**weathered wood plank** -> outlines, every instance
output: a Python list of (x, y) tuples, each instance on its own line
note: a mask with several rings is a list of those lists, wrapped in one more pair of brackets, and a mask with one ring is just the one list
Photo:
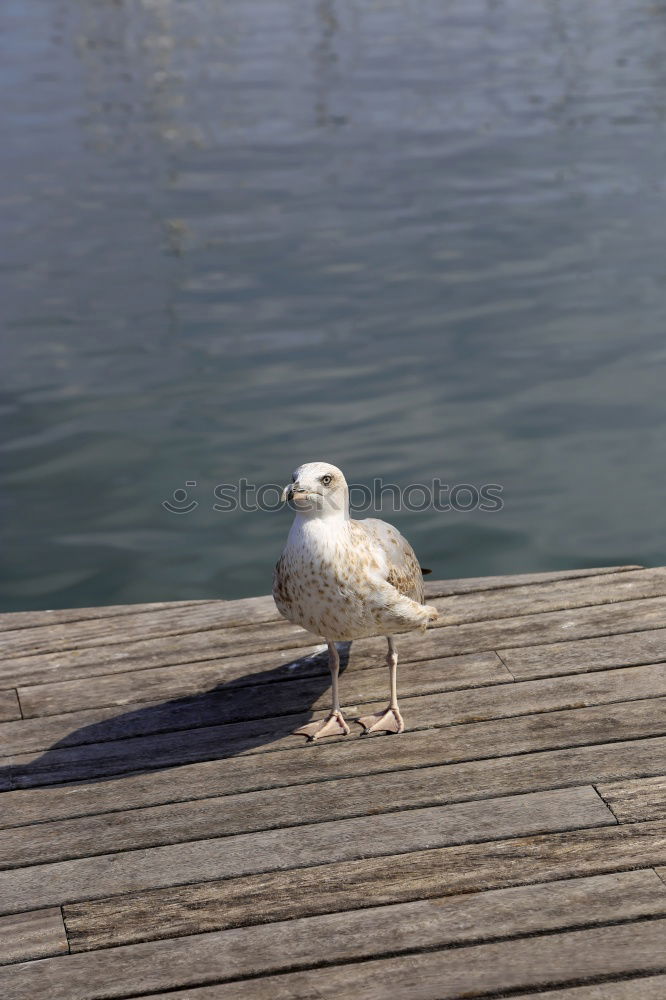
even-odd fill
[[(363, 909), (370, 903), (375, 906), (518, 885), (644, 866), (645, 855), (662, 858), (666, 849), (664, 825), (643, 824), (642, 836), (637, 836), (638, 825), (600, 828), (429, 850), (227, 879), (149, 890), (65, 905), (64, 918), (72, 950), (89, 949), (293, 919), (329, 913)], [(592, 846), (601, 852), (593, 857)], [(634, 852), (629, 861), (629, 843)]]
[[(21, 711), (16, 690), (11, 689), (9, 690), (0, 690), (0, 722), (21, 719)], [(507, 670), (507, 676), (510, 677)]]
[[(272, 652), (247, 652), (237, 656), (226, 656), (219, 658), (214, 655), (192, 658), (192, 663), (185, 657), (182, 662), (173, 664), (165, 669), (184, 670), (191, 666), (209, 670), (214, 683), (236, 684), (269, 683), (288, 678), (296, 672), (301, 676), (325, 675), (328, 671), (324, 645), (311, 637), (310, 645), (282, 649)], [(108, 661), (109, 646), (103, 656), (93, 657), (93, 662), (81, 665), (78, 654), (67, 653), (62, 655), (25, 658), (22, 666), (13, 667), (12, 674), (19, 679), (15, 682), (23, 687), (75, 680), (91, 680), (125, 673), (164, 668), (155, 668), (140, 662), (136, 670), (131, 662), (113, 664)], [(355, 657), (356, 670), (381, 665), (380, 650), (378, 646), (373, 658)]]
[[(280, 620), (270, 595), (229, 601), (208, 599), (105, 606), (6, 613), (0, 614), (0, 631), (12, 631), (20, 629), (50, 628), (55, 625), (131, 615), (141, 615), (164, 612), (163, 620), (169, 622), (169, 613), (188, 607), (195, 608), (208, 604), (227, 609), (229, 620), (240, 624), (266, 620)], [(634, 564), (625, 566), (603, 567), (524, 574), (444, 580), (425, 580), (425, 588), (427, 597), (437, 597), (564, 580), (608, 575), (639, 570), (645, 568)], [(269, 612), (272, 617), (267, 619)]]
[[(635, 739), (666, 733), (665, 698), (652, 698), (633, 702), (549, 712), (546, 726), (542, 715), (534, 714), (503, 720), (462, 724), (433, 731), (411, 731), (402, 735), (392, 751), (390, 742), (352, 736), (340, 741), (316, 745), (295, 744), (288, 724), (284, 730), (263, 733), (247, 724), (240, 728), (221, 726), (51, 750), (43, 754), (29, 754), (6, 758), (0, 768), (0, 783), (25, 790), (57, 782), (76, 781), (145, 770), (150, 774), (122, 778), (123, 787), (146, 788), (146, 782), (163, 795), (166, 782), (177, 788), (179, 780), (170, 773), (158, 778), (156, 770), (197, 761), (219, 761), (229, 779), (253, 788), (289, 784), (293, 774), (303, 780), (389, 770), (397, 766), (420, 766), (428, 761), (441, 763), (497, 756), (499, 750), (503, 754), (608, 741), (611, 726), (613, 740)], [(97, 787), (95, 796), (104, 795), (103, 786)], [(66, 790), (73, 797), (78, 794), (72, 786)], [(400, 763), (391, 755), (399, 751)], [(261, 762), (253, 755), (262, 751)]]
[[(639, 974), (637, 978), (624, 979), (620, 981), (609, 981), (604, 977), (598, 984), (560, 989), (548, 988), (547, 992), (511, 993), (512, 1000), (663, 1000), (666, 995), (666, 975)], [(238, 983), (238, 992), (233, 1000), (294, 1000), (312, 1000), (317, 996), (312, 977), (298, 972), (290, 975), (271, 976), (269, 982), (260, 984), (262, 989), (267, 985), (273, 992), (263, 996), (253, 991), (253, 984), (247, 981)], [(231, 1000), (232, 994), (228, 985), (221, 985), (150, 994), (155, 1000)], [(137, 995), (127, 1000), (142, 1000)], [(442, 994), (436, 993), (432, 995), (438, 1000)], [(468, 992), (465, 997), (475, 996)]]
[(603, 797), (621, 823), (630, 823), (645, 820), (666, 818), (666, 754), (658, 758), (657, 765), (661, 771), (659, 775), (638, 780), (628, 780), (609, 783), (602, 782), (598, 787), (599, 794)]
[[(0, 683), (10, 686), (41, 680), (90, 676), (255, 653), (271, 653), (303, 647), (313, 650), (313, 637), (303, 629), (283, 621), (254, 625), (234, 626), (147, 638), (124, 637), (124, 641), (102, 646), (78, 646), (62, 651), (7, 657), (0, 664)], [(529, 645), (662, 627), (666, 613), (666, 597), (651, 597), (590, 606), (471, 622), (430, 629), (426, 634), (413, 633), (400, 638), (400, 662)], [(381, 639), (363, 639), (353, 644), (359, 653), (384, 658), (386, 641)], [(479, 615), (488, 617), (487, 594), (479, 596)], [(614, 601), (612, 589), (605, 588), (604, 600)], [(554, 602), (568, 604), (563, 591)], [(585, 599), (594, 602), (600, 595), (590, 592)]]
[(662, 822), (603, 827), (418, 851), (258, 874), (148, 890), (65, 906), (65, 921), (70, 935), (77, 924), (90, 942), (121, 943), (138, 925), (142, 938), (170, 936), (363, 908), (369, 900), (378, 905), (595, 874), (662, 864), (666, 856), (666, 824)]
[(666, 660), (666, 628), (564, 642), (502, 650), (502, 658), (516, 679), (524, 679), (612, 668)]
[[(206, 603), (212, 603), (211, 599), (207, 600), (192, 600), (156, 602), (96, 606), (76, 608), (24, 611), (20, 612), (4, 612), (0, 614), (0, 632), (11, 632), (19, 629), (48, 628), (58, 624), (109, 617), (117, 617), (134, 614), (194, 606)], [(621, 572), (619, 568), (609, 569), (610, 572)], [(595, 571), (591, 571), (589, 575), (597, 575)], [(638, 569), (643, 567), (635, 566), (630, 569)]]
[(572, 579), (579, 579), (640, 570), (646, 568), (637, 564), (628, 564), (622, 566), (602, 567), (532, 573), (479, 577), (473, 577), (444, 580), (432, 580), (427, 576), (424, 581), (426, 598), (432, 598), (516, 587)]
[[(404, 904), (211, 933), (192, 938), (121, 947), (110, 952), (80, 954), (65, 963), (50, 963), (46, 972), (58, 998), (65, 977), (69, 978), (67, 1000), (107, 995), (114, 986), (120, 993), (158, 988), (165, 982), (170, 986), (190, 981), (195, 967), (205, 980), (264, 974), (287, 968), (308, 968), (322, 961), (321, 942), (326, 941), (326, 959), (331, 963), (357, 960), (379, 955), (470, 943), (540, 931), (556, 930), (613, 921), (620, 913), (625, 920), (663, 914), (666, 903), (666, 890), (652, 871), (638, 871), (453, 897)], [(171, 978), (154, 979), (167, 968)]]
[[(666, 914), (666, 887), (653, 870), (644, 870), (433, 899), (240, 928), (211, 934), (210, 944), (215, 947), (225, 978), (265, 974), (282, 969), (315, 966), (324, 958), (329, 963), (463, 944), (559, 929)], [(85, 939), (73, 946), (73, 952), (84, 950)], [(155, 949), (151, 958), (157, 961), (161, 948)]]
[[(253, 856), (254, 871), (272, 866), (271, 853), (279, 849), (282, 829), (293, 846), (302, 845), (304, 859), (309, 850), (314, 858), (322, 860), (321, 847), (333, 857), (341, 850), (340, 858), (419, 848), (430, 842), (451, 843), (483, 839), (504, 830), (509, 837), (526, 830), (556, 829), (616, 822), (615, 817), (589, 785), (488, 800), (387, 812), (403, 809), (403, 799), (370, 802), (366, 813), (353, 808), (349, 818), (344, 800), (338, 803), (332, 790), (329, 814), (321, 804), (312, 818), (287, 807), (282, 818), (280, 801), (273, 801), (275, 816), (271, 818), (271, 801), (277, 792), (258, 793), (165, 806), (114, 814), (111, 823), (108, 816), (55, 821), (26, 827), (10, 828), (0, 832), (0, 868), (5, 869), (155, 846), (228, 838), (220, 849), (241, 856), (246, 849)], [(263, 809), (263, 819), (254, 820), (249, 812), (254, 806)], [(328, 799), (328, 788), (320, 789), (320, 798)], [(338, 847), (337, 838), (354, 841)], [(292, 855), (293, 864), (299, 864), (300, 854)], [(282, 850), (282, 862), (288, 857)]]
[[(0, 986), (11, 1000), (30, 1000), (45, 995), (51, 1000), (101, 1000), (108, 997), (127, 997), (129, 992), (155, 995), (155, 991), (176, 987), (178, 992), (158, 995), (193, 1000), (264, 997), (300, 1000), (322, 995), (322, 980), (329, 972), (318, 969), (316, 982), (308, 971), (200, 989), (182, 989), (190, 984), (214, 983), (237, 976), (248, 959), (245, 943), (253, 935), (265, 944), (267, 965), (274, 956), (282, 965), (290, 948), (277, 945), (281, 935), (287, 940), (288, 926), (277, 926), (201, 935), (182, 941), (164, 941), (119, 948), (94, 954), (84, 953), (1, 971)], [(458, 959), (462, 976), (467, 968), (483, 966), (489, 976), (500, 960), (500, 976), (491, 985), (529, 985), (572, 980), (581, 975), (582, 962), (588, 953), (598, 955), (587, 978), (607, 979), (609, 975), (649, 972), (644, 955), (659, 953), (658, 932), (664, 933), (665, 920), (620, 924), (621, 938), (613, 933), (619, 928), (595, 928), (562, 932), (536, 939), (519, 938), (501, 942), (502, 951), (494, 951), (501, 943), (469, 946), (434, 953), (441, 960)], [(308, 961), (307, 928), (319, 926), (329, 929), (332, 955), (344, 954), (346, 939), (353, 954), (363, 947), (363, 932), (353, 938), (336, 918), (325, 917), (293, 925), (295, 959)], [(524, 905), (538, 910), (536, 901), (540, 892), (544, 897), (544, 924), (557, 928), (558, 886), (532, 887)], [(543, 945), (548, 946), (546, 970), (550, 978), (534, 983), (533, 979), (505, 978), (504, 966), (511, 967), (514, 947), (518, 966), (537, 965), (540, 973)], [(510, 897), (486, 894), (478, 906), (489, 914), (496, 905), (511, 927), (520, 920), (521, 904), (505, 909)], [(606, 984), (609, 994), (559, 993), (564, 1000), (634, 1000), (635, 994), (615, 990), (623, 984)], [(430, 940), (436, 941), (439, 932), (445, 941), (448, 909), (425, 903), (434, 925), (430, 930), (424, 918), (424, 931)], [(400, 943), (412, 940), (411, 911), (404, 921), (396, 921), (380, 943), (385, 949), (387, 936)], [(386, 962), (376, 961), (332, 967), (334, 976), (341, 967), (351, 976), (357, 968), (364, 972), (358, 983), (367, 981), (366, 968), (383, 968)], [(374, 997), (385, 998), (387, 982), (392, 996), (415, 996), (411, 990), (393, 989), (394, 978), (380, 976), (376, 979), (384, 993), (373, 992)], [(645, 1000), (662, 1000), (654, 989), (666, 976), (640, 979), (645, 985)], [(459, 998), (469, 985), (478, 994), (480, 981), (457, 980), (447, 996)], [(431, 956), (416, 955), (392, 960), (410, 969), (418, 969), (420, 961)], [(581, 904), (600, 914), (606, 902), (597, 905), (579, 889)], [(623, 947), (623, 958), (616, 956), (610, 971), (605, 971), (601, 959)], [(250, 959), (261, 963), (264, 947), (256, 947)], [(602, 893), (601, 884), (586, 880), (590, 892)], [(440, 990), (448, 980), (448, 970), (436, 978)], [(553, 970), (551, 963), (559, 953), (563, 962)], [(354, 984), (339, 995), (356, 995)], [(642, 936), (643, 930), (651, 927), (656, 931), (647, 938)], [(376, 911), (365, 911), (368, 918), (372, 912), (380, 920), (385, 916)], [(467, 900), (460, 900), (461, 913), (466, 913)], [(566, 963), (573, 955), (576, 962), (573, 970)], [(434, 992), (426, 994), (435, 1000), (443, 994)], [(331, 987), (337, 992), (335, 979), (330, 979)], [(635, 878), (637, 873), (622, 878)]]
[(173, 607), (168, 605), (157, 611), (141, 611), (116, 617), (91, 618), (32, 629), (14, 630), (3, 634), (3, 642), (8, 655), (17, 656), (113, 645), (136, 638), (152, 638), (232, 627), (243, 628), (269, 623), (276, 624), (282, 621), (270, 595), (234, 601), (210, 601)]
[[(0, 724), (0, 757), (47, 749), (57, 742), (59, 747), (81, 745), (160, 732), (173, 732), (228, 723), (222, 740), (256, 743), (259, 734), (266, 734), (266, 739), (259, 738), (260, 743), (274, 746), (275, 736), (284, 737), (311, 715), (307, 702), (294, 700), (298, 714), (287, 714), (287, 704), (280, 706), (286, 714), (275, 716), (260, 699), (266, 688), (221, 690), (198, 697), (156, 704), (146, 703), (118, 716), (117, 709), (107, 708), (4, 723)], [(564, 685), (558, 677), (437, 693), (401, 699), (402, 713), (409, 728), (439, 727), (516, 715), (666, 695), (666, 663), (662, 663), (570, 676)], [(386, 698), (366, 703), (350, 703), (341, 683), (341, 697), (344, 709), (350, 718), (385, 707)], [(290, 737), (284, 745), (293, 746), (294, 738)], [(282, 695), (275, 691), (275, 705)]]
[[(216, 882), (212, 889), (193, 888), (199, 899), (208, 891), (215, 911), (210, 919), (218, 920), (223, 895), (234, 896), (223, 887), (240, 876), (261, 882), (273, 876), (255, 874), (264, 870), (290, 872), (294, 878), (303, 878), (304, 865), (314, 866), (307, 871), (334, 869), (333, 863), (355, 866), (358, 858), (397, 854), (398, 868), (405, 867), (405, 857), (420, 859), (424, 851), (437, 862), (438, 857), (430, 848), (434, 846), (493, 837), (496, 848), (504, 842), (496, 838), (518, 836), (518, 831), (567, 830), (575, 826), (618, 829), (615, 819), (593, 790), (586, 786), (483, 802), (471, 802), (420, 811), (414, 810), (290, 828), (288, 832), (274, 830), (48, 863), (0, 872), (0, 912), (15, 912), (66, 902), (73, 903), (130, 893), (122, 905), (143, 904), (143, 895), (172, 885), (174, 872), (182, 883)], [(630, 867), (646, 867), (666, 859), (660, 852), (649, 864), (642, 864), (639, 850), (635, 863), (597, 868), (581, 874), (595, 874)], [(179, 899), (174, 908), (186, 919), (193, 919), (180, 895), (183, 886), (173, 890)], [(120, 904), (117, 900), (105, 900), (98, 913), (105, 927), (109, 908)], [(347, 905), (326, 906), (320, 912), (364, 906), (361, 896)], [(433, 888), (441, 883), (441, 872), (435, 872), (430, 895), (449, 894)], [(229, 908), (230, 926), (238, 922), (238, 901)], [(417, 896), (389, 895), (385, 903)], [(496, 886), (542, 880), (528, 877)], [(651, 826), (648, 838), (655, 854), (654, 831)], [(635, 832), (641, 824), (620, 828)], [(240, 922), (248, 923), (249, 910)], [(581, 829), (570, 837), (580, 837)]]
[[(100, 707), (123, 705), (200, 694), (223, 685), (219, 663), (208, 662), (98, 677), (92, 684), (89, 678), (18, 689), (23, 717), (30, 718)], [(495, 653), (488, 652), (425, 661), (401, 673), (401, 696), (408, 696), (513, 681), (513, 677)], [(242, 686), (250, 688), (244, 695), (253, 713), (272, 715), (310, 707), (314, 710), (329, 709), (328, 666), (320, 662), (327, 657), (323, 655), (313, 660), (321, 665), (313, 678), (301, 677), (301, 668), (292, 669), (281, 684), (250, 685), (252, 675), (246, 676), (245, 685), (234, 684), (234, 692)], [(367, 702), (379, 699), (387, 693), (388, 673), (385, 665), (356, 672), (348, 667), (344, 673), (345, 697), (351, 701)]]
[[(531, 789), (511, 785), (523, 768), (534, 768), (535, 780), (555, 781), (559, 758), (563, 769), (584, 783), (660, 773), (666, 740), (645, 738), (666, 730), (666, 698), (591, 708), (549, 713), (547, 727), (537, 715), (502, 721), (458, 726), (439, 732), (436, 740), (430, 731), (405, 733), (400, 740), (365, 740), (314, 745), (262, 755), (260, 764), (252, 757), (227, 758), (103, 781), (5, 792), (0, 813), (0, 828), (245, 792), (356, 777), (366, 781), (370, 775), (448, 764), (446, 775), (455, 784), (457, 772), (451, 761), (479, 758), (501, 757), (487, 792), (492, 795), (492, 782), (500, 781), (496, 795)], [(488, 766), (471, 763), (470, 769), (461, 768), (460, 797), (468, 785), (471, 790), (485, 788), (481, 776)], [(553, 751), (561, 756), (552, 758), (552, 772), (544, 754), (544, 771), (539, 770), (541, 758), (535, 751), (566, 746), (574, 749)], [(72, 777), (62, 762), (60, 771), (56, 766), (54, 778)], [(502, 754), (531, 754), (514, 764)], [(633, 741), (605, 744), (611, 727), (613, 739)], [(604, 744), (579, 753), (578, 748), (597, 743)], [(138, 757), (132, 752), (127, 762), (136, 766)]]
[[(597, 985), (573, 987), (564, 989), (550, 990), (545, 996), (542, 992), (525, 994), (513, 995), (511, 1000), (662, 1000), (666, 995), (666, 975), (651, 975), (613, 982), (605, 981)], [(188, 997), (188, 993), (180, 993), (179, 997), (183, 1000)], [(207, 999), (214, 1000), (214, 995)]]
[[(411, 1000), (451, 1000), (509, 993), (514, 996), (517, 989), (542, 988), (586, 980), (608, 981), (613, 978), (662, 972), (664, 968), (663, 943), (666, 927), (665, 920), (646, 920), (607, 927), (572, 931), (393, 958), (374, 960), (217, 985), (208, 988), (153, 994), (156, 1000), (295, 1000), (326, 996), (362, 996), (368, 1000), (384, 1000), (388, 996), (407, 997)], [(210, 964), (202, 961), (198, 979), (191, 972), (185, 982), (206, 982)], [(618, 994), (599, 992), (598, 996), (608, 1000)], [(538, 994), (550, 1000), (556, 993)]]
[(60, 906), (47, 909), (10, 915), (0, 917), (0, 965), (25, 961), (68, 953), (68, 944)]
[[(304, 823), (319, 823), (431, 806), (452, 805), (450, 796), (438, 786), (448, 778), (448, 766), (377, 775), (369, 782), (367, 776), (329, 781), (324, 788), (317, 783), (200, 799), (114, 813), (111, 820), (107, 814), (39, 823), (28, 827), (11, 827), (0, 831), (0, 869), (90, 855), (295, 826)], [(573, 783), (570, 776), (560, 771), (558, 784), (562, 787), (584, 784), (578, 772)], [(513, 800), (492, 797), (501, 815)], [(465, 789), (463, 800), (479, 798), (473, 790)], [(523, 761), (523, 782), (539, 781), (526, 774)], [(413, 812), (413, 822), (419, 822), (419, 812)], [(553, 778), (546, 780), (552, 790)]]
[(439, 626), (454, 625), (487, 620), (496, 620), (551, 611), (603, 605), (609, 603), (664, 596), (666, 583), (666, 566), (632, 572), (573, 580), (556, 581), (539, 585), (520, 586), (494, 591), (437, 598), (432, 601), (440, 611)]

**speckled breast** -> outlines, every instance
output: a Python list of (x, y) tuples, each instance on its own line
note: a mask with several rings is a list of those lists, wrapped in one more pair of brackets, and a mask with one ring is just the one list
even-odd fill
[(366, 605), (358, 582), (348, 573), (346, 579), (342, 573), (326, 562), (318, 561), (317, 565), (302, 552), (286, 550), (279, 559), (274, 571), (273, 595), (277, 608), (285, 618), (313, 633), (329, 640), (340, 641), (380, 634), (382, 630), (382, 624), (370, 611)]

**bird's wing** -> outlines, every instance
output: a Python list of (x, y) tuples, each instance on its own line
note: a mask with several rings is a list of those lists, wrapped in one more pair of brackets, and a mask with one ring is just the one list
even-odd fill
[(379, 519), (369, 518), (352, 522), (365, 536), (370, 545), (380, 549), (386, 569), (383, 575), (387, 582), (401, 594), (420, 604), (424, 604), (424, 591), (422, 573), (419, 563), (411, 546), (395, 527)]

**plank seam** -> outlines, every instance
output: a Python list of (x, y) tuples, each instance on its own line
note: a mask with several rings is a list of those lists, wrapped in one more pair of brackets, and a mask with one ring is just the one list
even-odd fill
[(72, 954), (72, 950), (71, 943), (64, 912), (64, 908), (63, 903), (59, 905), (60, 914), (66, 941), (69, 954)]
[[(63, 684), (86, 680), (93, 681), (110, 677), (124, 677), (152, 670), (171, 670), (175, 672), (185, 667), (196, 667), (197, 665), (236, 658), (237, 653), (226, 656), (216, 656), (193, 660), (185, 660), (160, 666), (148, 665), (104, 673), (85, 674), (69, 677), (64, 681), (45, 680), (37, 682), (19, 684), (20, 690), (29, 691), (53, 684)], [(243, 684), (244, 678), (232, 678), (228, 685), (234, 689), (275, 684), (327, 676), (329, 672), (326, 662), (321, 670), (302, 676), (286, 674), (282, 677), (262, 679), (261, 674), (247, 676), (247, 682)], [(464, 653), (458, 653), (424, 656), (417, 659), (400, 659), (400, 666), (414, 666), (435, 660), (449, 660), (464, 656), (484, 655), (496, 651), (490, 649)], [(320, 656), (325, 657), (325, 650), (314, 653), (302, 655), (286, 662), (282, 667), (296, 670), (301, 661), (313, 660)], [(363, 661), (352, 668), (355, 672), (380, 668), (380, 663), (370, 663), (366, 666)], [(262, 652), (251, 650), (248, 655), (270, 655), (284, 651), (277, 649)], [(324, 643), (313, 643), (311, 645), (320, 646)], [(305, 644), (302, 649), (308, 648)]]
[(596, 784), (592, 782), (591, 786), (601, 801), (604, 806), (608, 811), (614, 820), (616, 825), (620, 825), (620, 821), (619, 819), (609, 804), (601, 794)]
[[(578, 987), (647, 980), (651, 978), (657, 978), (666, 972), (666, 967), (662, 970), (634, 971), (609, 977), (580, 979), (575, 979), (559, 982), (552, 982), (544, 986), (525, 986), (497, 991), (469, 994), (475, 1000), (502, 1000), (506, 998), (526, 996), (526, 990), (532, 995), (544, 995), (544, 1000), (548, 1000), (548, 995), (559, 990)], [(118, 994), (114, 993), (115, 1000), (139, 1000), (139, 998), (154, 996), (160, 997), (165, 995), (177, 997), (179, 994), (196, 989), (265, 978), (269, 975), (276, 978), (283, 974), (283, 969), (278, 973), (247, 976), (242, 979), (213, 979), (194, 982), (183, 986), (172, 986), (155, 990)], [(372, 961), (371, 957), (363, 961)], [(316, 994), (311, 994), (314, 1000)], [(312, 966), (313, 971), (318, 967)]]
[[(666, 966), (661, 969), (645, 971), (636, 970), (621, 974), (613, 974), (609, 976), (579, 978), (562, 981), (553, 981), (545, 985), (529, 985), (516, 988), (487, 991), (473, 994), (474, 1000), (502, 1000), (506, 998), (525, 996), (525, 991), (529, 990), (529, 995), (544, 995), (544, 1000), (548, 1000), (548, 995), (559, 990), (588, 986), (638, 981), (659, 977), (666, 973)], [(152, 994), (133, 994), (138, 997)]]
[(666, 875), (664, 876), (663, 877), (657, 869), (658, 868), (653, 868), (654, 871), (657, 876), (664, 885), (666, 885)]
[[(285, 683), (297, 683), (326, 676), (323, 672), (319, 674), (314, 674), (303, 677), (290, 677), (280, 678), (260, 684), (250, 683), (237, 685), (232, 682), (228, 687), (216, 685), (213, 689), (202, 691), (192, 691), (174, 695), (172, 700), (194, 698), (215, 692), (224, 693), (228, 691), (240, 691), (255, 687), (260, 687), (264, 688), (270, 685)], [(433, 695), (476, 690), (482, 688), (493, 687), (508, 683), (516, 680), (507, 668), (507, 678), (489, 678), (478, 682), (467, 687), (433, 687), (425, 691), (401, 696), (401, 701), (412, 698), (425, 697)], [(155, 704), (154, 698), (139, 698), (129, 702), (89, 705), (84, 708), (73, 708), (69, 710), (60, 709), (54, 713), (34, 714), (22, 716), (26, 721), (72, 715), (82, 711), (94, 711), (102, 709), (121, 708), (130, 708), (134, 705), (144, 705)], [(279, 718), (283, 715), (291, 715), (292, 710), (278, 715), (273, 714), (265, 716), (260, 715), (246, 716), (233, 721), (241, 722), (250, 721), (257, 721), (267, 718)], [(24, 695), (42, 686), (35, 685), (18, 688)], [(523, 681), (534, 680), (546, 680), (550, 678), (540, 676), (536, 678), (524, 678)], [(369, 704), (361, 699), (355, 699), (352, 704)], [(429, 661), (423, 660), (416, 663), (410, 663), (409, 666), (416, 666)], [(625, 666), (616, 668), (599, 668), (602, 669), (631, 669)], [(348, 708), (350, 704), (343, 704), (342, 709)], [(634, 666), (644, 666), (653, 664), (637, 664)], [(355, 665), (352, 673), (357, 674)], [(584, 673), (592, 673), (600, 671), (588, 671)], [(583, 676), (580, 672), (573, 676)], [(98, 675), (90, 680), (99, 679)], [(321, 695), (326, 694), (326, 687)], [(6, 720), (11, 722), (21, 720)], [(342, 679), (346, 671), (341, 674)], [(374, 669), (369, 667), (364, 670)]]
[(497, 650), (493, 651), (507, 671), (509, 675), (515, 683), (517, 681), (516, 677), (510, 669), (504, 659)]
[[(619, 826), (622, 822), (615, 812), (609, 800), (604, 797), (597, 784), (595, 783), (593, 786), (595, 791), (602, 801), (606, 806), (615, 818), (615, 819)], [(635, 780), (633, 779), (621, 779), (624, 780)]]

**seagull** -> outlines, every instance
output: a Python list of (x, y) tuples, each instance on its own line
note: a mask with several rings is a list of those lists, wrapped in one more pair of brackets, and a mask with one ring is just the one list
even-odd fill
[(350, 731), (340, 709), (338, 689), (339, 659), (336, 642), (383, 635), (388, 641), (387, 662), (390, 680), (390, 702), (384, 711), (357, 719), (366, 732), (403, 733), (404, 725), (397, 701), (397, 651), (393, 634), (425, 628), (438, 618), (437, 608), (424, 604), (423, 572), (410, 544), (391, 524), (375, 518), (358, 520), (350, 518), (348, 485), (340, 469), (326, 462), (312, 462), (297, 467), (282, 494), (282, 501), (290, 501), (296, 513), (285, 547), (274, 570), (273, 597), (282, 616), (327, 641), (332, 682), (332, 710), (326, 718), (295, 729), (295, 734), (305, 736), (311, 741), (330, 736), (348, 735)]

